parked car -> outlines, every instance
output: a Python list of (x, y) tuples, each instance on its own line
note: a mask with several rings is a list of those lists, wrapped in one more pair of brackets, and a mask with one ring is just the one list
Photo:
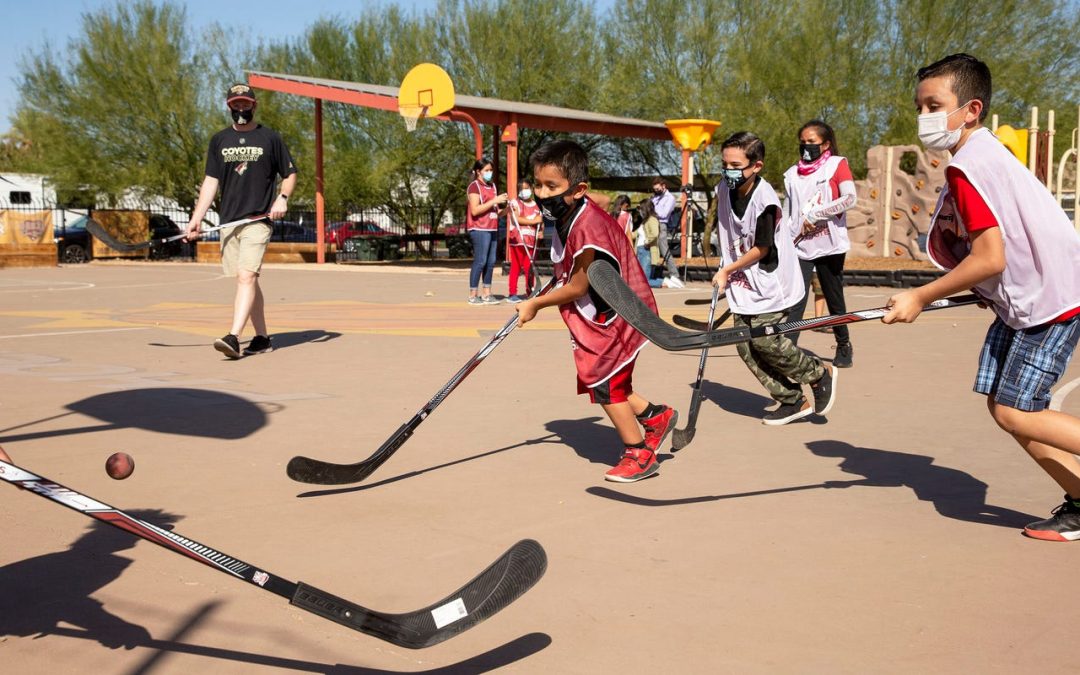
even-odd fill
[(326, 241), (342, 248), (345, 240), (353, 237), (364, 236), (387, 236), (392, 234), (370, 221), (342, 221), (329, 224), (327, 228)]
[[(189, 242), (185, 242), (181, 240), (175, 240), (162, 245), (151, 246), (150, 257), (154, 259), (166, 259), (180, 257), (193, 257), (193, 245)], [(150, 214), (150, 236), (154, 239), (161, 239), (181, 234), (182, 230), (174, 221), (165, 215), (157, 214)]]
[(270, 242), (305, 243), (312, 243), (316, 241), (316, 234), (315, 229), (306, 227), (296, 222), (280, 220), (272, 222), (272, 232)]
[(82, 216), (65, 225), (57, 226), (54, 230), (54, 239), (57, 245), (58, 261), (65, 263), (81, 263), (88, 262), (91, 257), (91, 250), (90, 235), (86, 229), (87, 216)]

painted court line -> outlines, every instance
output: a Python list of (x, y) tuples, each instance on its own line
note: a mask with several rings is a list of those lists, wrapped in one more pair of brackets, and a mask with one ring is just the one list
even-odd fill
[(1080, 385), (1080, 378), (1076, 378), (1059, 388), (1052, 396), (1051, 402), (1049, 406), (1051, 410), (1060, 411), (1064, 400), (1070, 393)]
[(143, 330), (150, 329), (148, 325), (143, 327), (132, 327), (75, 331), (51, 332), (46, 333), (24, 334), (6, 335), (0, 336), (0, 339), (6, 339), (36, 337), (57, 336), (98, 333)]

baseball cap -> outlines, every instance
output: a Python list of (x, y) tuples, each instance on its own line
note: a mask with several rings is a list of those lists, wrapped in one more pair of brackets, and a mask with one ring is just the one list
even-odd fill
[(226, 102), (230, 103), (236, 100), (247, 100), (253, 103), (256, 101), (255, 94), (251, 87), (246, 84), (238, 83), (229, 87), (226, 97)]

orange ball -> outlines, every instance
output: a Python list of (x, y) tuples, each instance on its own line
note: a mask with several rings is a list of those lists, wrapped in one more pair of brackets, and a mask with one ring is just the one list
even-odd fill
[(117, 452), (110, 456), (106, 462), (106, 470), (108, 475), (115, 480), (120, 480), (125, 479), (133, 473), (135, 466), (133, 458), (129, 454)]

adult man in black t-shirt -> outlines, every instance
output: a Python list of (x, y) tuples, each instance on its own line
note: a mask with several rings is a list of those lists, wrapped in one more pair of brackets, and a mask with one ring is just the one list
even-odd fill
[[(233, 119), (233, 125), (215, 134), (210, 142), (204, 180), (187, 231), (189, 240), (199, 238), (200, 224), (220, 188), (219, 216), (222, 223), (266, 214), (267, 219), (225, 230), (221, 239), (223, 273), (238, 278), (232, 326), (228, 334), (214, 342), (214, 348), (232, 359), (240, 358), (239, 336), (250, 317), (256, 334), (242, 354), (249, 355), (270, 352), (272, 348), (265, 322), (264, 299), (258, 282), (262, 259), (271, 234), (270, 220), (282, 219), (287, 209), (287, 200), (295, 188), (297, 177), (289, 152), (278, 133), (254, 122), (255, 92), (247, 84), (235, 84), (227, 91), (226, 102)], [(279, 190), (274, 189), (278, 175), (283, 178)]]

